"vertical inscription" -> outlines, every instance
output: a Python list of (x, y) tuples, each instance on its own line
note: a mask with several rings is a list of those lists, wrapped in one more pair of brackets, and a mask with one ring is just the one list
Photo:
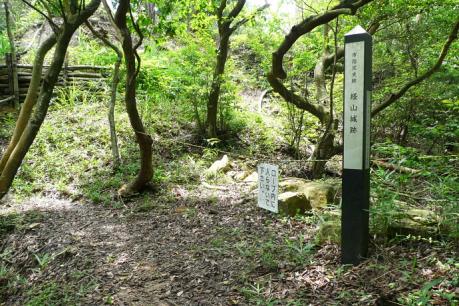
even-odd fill
[(367, 112), (364, 108), (365, 91), (364, 88), (364, 41), (345, 44), (345, 70), (344, 123), (344, 153), (344, 168), (349, 169), (362, 169), (364, 152), (363, 150), (364, 138), (364, 112)]
[(258, 174), (259, 180), (258, 184), (259, 189), (258, 198), (258, 206), (273, 212), (278, 213), (278, 185), (279, 175), (278, 166), (274, 165), (266, 164), (258, 164)]

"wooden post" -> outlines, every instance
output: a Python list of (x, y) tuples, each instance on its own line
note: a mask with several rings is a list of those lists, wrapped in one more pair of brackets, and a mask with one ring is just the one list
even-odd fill
[(372, 37), (362, 27), (358, 26), (345, 35), (345, 70), (344, 93), (344, 143), (342, 189), (341, 259), (343, 264), (357, 264), (367, 256), (369, 239), (369, 228), (370, 164), (370, 105), (372, 77)]
[(64, 62), (63, 73), (63, 80), (64, 86), (66, 86), (68, 82), (69, 75), (68, 74), (69, 69), (67, 68), (69, 67), (68, 52), (67, 52), (65, 56)]
[(8, 86), (9, 92), (7, 93), (11, 96), (14, 96), (13, 74), (12, 55), (11, 53), (6, 53), (5, 56), (5, 63), (7, 67), (8, 81)]
[(9, 75), (10, 79), (12, 83), (12, 90), (11, 94), (15, 97), (14, 102), (15, 108), (18, 109), (19, 107), (19, 85), (18, 80), (17, 61), (17, 57), (15, 45), (13, 32), (11, 28), (12, 22), (10, 17), (9, 4), (8, 0), (4, 0), (5, 17), (8, 37), (10, 46), (10, 63), (11, 75)]
[(14, 101), (14, 105), (16, 109), (19, 109), (20, 97), (19, 98), (20, 93), (19, 86), (19, 81), (17, 63), (17, 59), (16, 54), (12, 54), (11, 58), (12, 60), (12, 74), (13, 90), (13, 94), (15, 98)]

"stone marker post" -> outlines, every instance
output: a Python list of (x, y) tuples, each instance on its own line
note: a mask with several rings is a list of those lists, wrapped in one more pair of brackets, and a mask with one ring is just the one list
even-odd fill
[(372, 37), (361, 26), (357, 26), (345, 35), (345, 70), (344, 93), (344, 143), (342, 189), (341, 260), (343, 264), (357, 264), (367, 256), (369, 236), (369, 207), (370, 185), (369, 175), (370, 153), (370, 116), (372, 77)]

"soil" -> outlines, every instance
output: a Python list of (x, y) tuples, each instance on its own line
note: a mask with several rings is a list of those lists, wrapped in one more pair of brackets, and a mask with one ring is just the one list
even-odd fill
[[(3, 205), (0, 210), (1, 215), (17, 213), (28, 217), (26, 222), (4, 237), (1, 247), (2, 261), (28, 280), (9, 290), (10, 295), (1, 297), (2, 305), (23, 305), (42, 296), (50, 284), (58, 284), (57, 304), (106, 305), (244, 305), (248, 304), (299, 305), (330, 305), (335, 304), (372, 305), (401, 305), (395, 302), (399, 295), (414, 288), (422, 287), (423, 281), (446, 276), (450, 272), (447, 267), (438, 264), (456, 256), (455, 252), (425, 241), (419, 241), (390, 244), (372, 243), (370, 258), (357, 267), (342, 267), (339, 262), (339, 246), (334, 244), (312, 245), (312, 253), (298, 251), (299, 261), (277, 253), (287, 249), (296, 250), (284, 242), (313, 242), (317, 229), (315, 223), (309, 223), (302, 219), (282, 218), (256, 208), (255, 195), (249, 185), (233, 184), (210, 189), (201, 185), (195, 190), (187, 190), (181, 185), (168, 190), (169, 198), (154, 193), (124, 204), (122, 208), (113, 208), (49, 197), (36, 197), (18, 203)], [(41, 266), (36, 256), (43, 258), (44, 254), (49, 254), (49, 261)], [(440, 304), (447, 305), (444, 299), (433, 296)], [(414, 259), (417, 265), (410, 268)], [(276, 259), (270, 262), (269, 255)], [(403, 269), (410, 271), (408, 276)]]

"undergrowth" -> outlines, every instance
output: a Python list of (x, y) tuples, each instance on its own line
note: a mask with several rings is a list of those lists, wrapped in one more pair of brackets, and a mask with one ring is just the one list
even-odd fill
[[(424, 155), (414, 148), (404, 147), (389, 143), (373, 145), (374, 158), (384, 159), (391, 164), (415, 170), (417, 172), (409, 173), (381, 168), (374, 168), (371, 176), (373, 203), (371, 211), (373, 231), (379, 233), (385, 233), (401, 209), (405, 208), (421, 209), (432, 213), (438, 217), (437, 233), (452, 241), (459, 242), (459, 206), (457, 205), (459, 198), (459, 157), (455, 155)], [(434, 237), (436, 232), (431, 233)]]
[[(91, 88), (74, 85), (59, 89), (36, 139), (27, 155), (13, 184), (12, 188), (15, 196), (20, 199), (36, 194), (64, 196), (74, 200), (83, 198), (95, 203), (111, 204), (116, 206), (120, 204), (115, 191), (135, 176), (138, 170), (138, 149), (122, 101), (118, 101), (116, 109), (116, 120), (122, 164), (116, 170), (112, 164), (107, 116), (107, 86), (95, 83)], [(206, 148), (207, 143), (200, 140), (194, 126), (189, 124), (186, 115), (187, 108), (182, 108), (168, 100), (155, 101), (156, 105), (152, 109), (152, 101), (146, 101), (147, 95), (140, 94), (139, 109), (148, 131), (154, 137), (154, 169), (153, 184), (158, 185), (171, 183), (186, 184), (198, 184), (201, 173), (221, 154), (221, 150), (230, 151), (239, 151), (235, 155), (267, 154), (273, 147), (273, 138), (262, 129), (261, 121), (254, 115), (248, 115), (241, 112), (236, 113), (231, 122), (232, 135), (213, 146)], [(14, 116), (7, 116), (2, 119), (5, 123), (1, 131), (1, 138), (7, 141), (14, 125)], [(251, 136), (258, 137), (255, 142), (248, 141)], [(233, 137), (239, 134), (243, 137)]]

